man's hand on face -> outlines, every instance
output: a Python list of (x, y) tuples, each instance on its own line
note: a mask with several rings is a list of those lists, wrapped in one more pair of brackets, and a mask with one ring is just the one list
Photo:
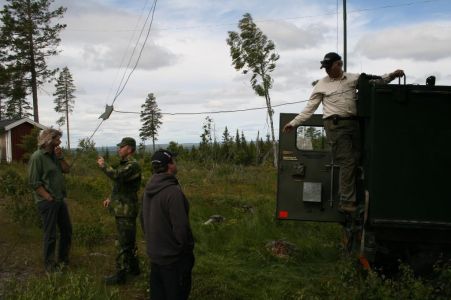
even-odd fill
[(54, 148), (54, 152), (57, 158), (59, 158), (63, 157), (63, 155), (62, 148), (59, 146), (58, 146)]
[(101, 156), (99, 156), (97, 160), (97, 163), (99, 167), (103, 168), (105, 165), (105, 161), (103, 157)]

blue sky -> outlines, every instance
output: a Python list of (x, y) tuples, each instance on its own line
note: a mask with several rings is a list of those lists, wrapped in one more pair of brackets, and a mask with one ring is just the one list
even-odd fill
[[(338, 0), (338, 19), (337, 14), (337, 0), (250, 0), (246, 1), (230, 0), (158, 0), (154, 24), (137, 70), (133, 73), (128, 84), (115, 103), (115, 110), (138, 112), (148, 93), (154, 93), (162, 112), (191, 112), (242, 109), (264, 106), (264, 100), (256, 96), (250, 88), (249, 77), (233, 70), (226, 41), (228, 31), (237, 29), (238, 20), (248, 11), (262, 30), (276, 45), (280, 58), (273, 74), (274, 86), (271, 92), (272, 103), (276, 105), (308, 99), (311, 89), (311, 82), (324, 76), (324, 71), (319, 69), (319, 62), (328, 51), (342, 52), (342, 0)], [(429, 75), (437, 76), (437, 84), (451, 85), (451, 0), (384, 0), (376, 1), (348, 0), (348, 72), (380, 74), (401, 68), (406, 71), (408, 83), (422, 84)], [(153, 0), (104, 0), (62, 1), (56, 0), (54, 4), (68, 7), (63, 21), (69, 26), (61, 35), (61, 54), (48, 62), (54, 67), (68, 66), (72, 73), (77, 87), (75, 109), (71, 118), (73, 147), (80, 138), (89, 136), (98, 124), (98, 117), (103, 111), (105, 104), (110, 104), (124, 70), (123, 58), (128, 60), (145, 16)], [(270, 132), (265, 109), (231, 114), (211, 114), (219, 140), (226, 125), (232, 133), (238, 128), (251, 140)], [(158, 142), (199, 142), (205, 115), (174, 116), (164, 115)], [(115, 145), (122, 136), (138, 137), (140, 125), (138, 114), (113, 113), (94, 137), (97, 146)], [(45, 125), (54, 125), (59, 116), (53, 111), (53, 84), (48, 84), (40, 90), (40, 120)], [(305, 103), (276, 107), (274, 125), (278, 131), (279, 112), (300, 112)]]

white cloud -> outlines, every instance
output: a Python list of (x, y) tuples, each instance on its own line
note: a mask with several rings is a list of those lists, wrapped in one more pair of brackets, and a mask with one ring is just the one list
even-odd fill
[(413, 25), (396, 28), (391, 28), (380, 31), (369, 32), (359, 40), (356, 46), (356, 52), (360, 53), (365, 56), (371, 59), (382, 59), (386, 58), (401, 59), (408, 59), (420, 61), (435, 61), (447, 58), (451, 58), (451, 54), (449, 50), (451, 49), (451, 23), (422, 23)]
[[(315, 1), (283, 0), (277, 1), (252, 0), (246, 1), (170, 0), (158, 2), (151, 34), (137, 70), (133, 73), (126, 87), (115, 103), (115, 109), (138, 112), (148, 93), (153, 91), (163, 112), (192, 112), (241, 109), (264, 106), (264, 100), (256, 95), (250, 86), (248, 77), (233, 69), (226, 41), (228, 30), (236, 30), (239, 19), (247, 12), (251, 13), (257, 24), (268, 37), (275, 42), (280, 58), (272, 75), (275, 82), (270, 96), (274, 105), (307, 99), (311, 91), (311, 82), (326, 75), (319, 68), (319, 62), (326, 52), (342, 50), (341, 14), (339, 21), (334, 14), (336, 1), (329, 0)], [(61, 54), (48, 62), (53, 67), (69, 66), (77, 88), (74, 112), (71, 116), (72, 144), (76, 145), (78, 139), (89, 136), (99, 123), (98, 117), (103, 111), (106, 104), (111, 104), (124, 70), (118, 67), (126, 65), (146, 14), (152, 1), (85, 0), (81, 1), (61, 0), (53, 4), (69, 7), (61, 22), (69, 24), (61, 35)], [(423, 83), (428, 75), (437, 75), (437, 84), (451, 85), (450, 65), (451, 25), (447, 18), (435, 16), (428, 21), (423, 13), (421, 24), (412, 17), (408, 24), (396, 23), (394, 28), (390, 21), (403, 12), (390, 10), (391, 15), (384, 15), (383, 29), (377, 24), (385, 10), (350, 13), (348, 20), (348, 71), (382, 74), (398, 68), (406, 70), (408, 83)], [(219, 139), (226, 125), (231, 133), (242, 129), (248, 139), (255, 139), (257, 132), (264, 138), (269, 129), (265, 109), (231, 114), (211, 114)], [(199, 142), (205, 115), (164, 115), (159, 135), (159, 142)], [(94, 137), (96, 145), (115, 145), (123, 135), (137, 138), (140, 126), (139, 115), (114, 112)], [(53, 125), (59, 116), (53, 110), (53, 97), (40, 92), (40, 120), (45, 125)], [(300, 112), (306, 103), (299, 103), (294, 105), (276, 107), (274, 124), (277, 133), (279, 112)], [(43, 87), (48, 93), (53, 94), (53, 84)]]
[(325, 38), (326, 26), (321, 24), (310, 24), (304, 27), (299, 27), (291, 23), (284, 21), (275, 21), (271, 22), (262, 22), (261, 24), (257, 24), (268, 38), (274, 41), (277, 47), (275, 48), (282, 50), (289, 50), (304, 49), (318, 46)]

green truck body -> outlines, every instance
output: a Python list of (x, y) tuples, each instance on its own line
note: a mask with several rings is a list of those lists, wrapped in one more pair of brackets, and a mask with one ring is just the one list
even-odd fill
[[(352, 214), (339, 213), (338, 183), (339, 165), (334, 163), (323, 131), (322, 115), (314, 115), (293, 133), (280, 133), (277, 203), (277, 219), (292, 220), (338, 222), (343, 225), (348, 238), (348, 248), (356, 251), (371, 262), (375, 261), (380, 253), (390, 253), (397, 257), (399, 253), (408, 253), (411, 258), (427, 249), (437, 253), (449, 250), (451, 242), (451, 87), (397, 84), (384, 85), (372, 83), (369, 76), (362, 75), (359, 80), (357, 105), (362, 134), (362, 157), (357, 179), (357, 192), (358, 210)], [(280, 114), (280, 128), (293, 118), (296, 114)]]

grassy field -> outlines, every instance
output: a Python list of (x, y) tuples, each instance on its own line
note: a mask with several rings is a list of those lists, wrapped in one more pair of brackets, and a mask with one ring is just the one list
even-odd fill
[[(386, 278), (371, 272), (365, 273), (356, 268), (355, 259), (344, 255), (341, 246), (341, 227), (335, 224), (307, 223), (275, 220), (276, 171), (271, 167), (244, 167), (229, 165), (203, 165), (181, 161), (179, 165), (179, 179), (191, 205), (191, 222), (196, 241), (195, 254), (196, 258), (191, 299), (451, 299), (451, 268), (441, 267), (430, 279), (415, 278), (409, 268), (403, 266), (399, 275), (394, 278)], [(102, 201), (109, 193), (111, 185), (107, 178), (96, 169), (94, 157), (86, 157), (78, 160), (67, 180), (69, 196), (68, 202), (74, 229), (74, 236), (70, 268), (65, 272), (48, 275), (43, 271), (41, 254), (42, 235), (36, 210), (25, 183), (25, 165), (0, 165), (1, 186), (0, 195), (0, 299), (146, 299), (148, 295), (148, 262), (141, 230), (138, 230), (138, 246), (143, 274), (131, 278), (125, 286), (107, 287), (102, 282), (103, 276), (114, 272), (115, 240), (114, 220), (101, 205)], [(225, 219), (223, 223), (204, 225), (211, 215), (222, 215)], [(144, 163), (144, 177), (143, 188), (150, 175), (149, 166)]]

